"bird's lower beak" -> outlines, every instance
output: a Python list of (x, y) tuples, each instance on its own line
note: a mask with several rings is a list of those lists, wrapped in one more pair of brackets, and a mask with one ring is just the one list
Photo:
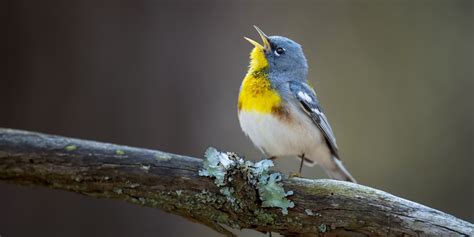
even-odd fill
[(260, 36), (263, 42), (263, 46), (259, 43), (249, 38), (245, 37), (243, 37), (253, 45), (258, 48), (260, 48), (266, 51), (270, 51), (271, 50), (271, 46), (267, 35), (259, 28), (256, 26), (253, 27), (256, 29)]

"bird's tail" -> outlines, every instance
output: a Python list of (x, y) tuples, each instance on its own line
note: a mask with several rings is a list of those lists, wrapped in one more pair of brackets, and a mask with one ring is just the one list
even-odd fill
[(334, 179), (352, 182), (357, 183), (355, 179), (352, 176), (347, 170), (342, 163), (341, 160), (335, 157), (331, 157), (332, 161), (333, 164), (329, 167), (324, 167), (324, 169), (329, 177)]

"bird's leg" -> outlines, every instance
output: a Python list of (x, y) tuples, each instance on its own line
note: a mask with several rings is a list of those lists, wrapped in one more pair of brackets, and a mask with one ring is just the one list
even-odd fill
[(289, 175), (292, 177), (301, 177), (303, 165), (305, 160), (306, 160), (304, 153), (300, 155), (297, 157), (301, 158), (301, 160), (298, 173), (293, 173)]
[(303, 165), (304, 163), (305, 157), (304, 153), (300, 156), (298, 156), (302, 159), (301, 160), (299, 168), (299, 173), (298, 171), (299, 177), (301, 177)]

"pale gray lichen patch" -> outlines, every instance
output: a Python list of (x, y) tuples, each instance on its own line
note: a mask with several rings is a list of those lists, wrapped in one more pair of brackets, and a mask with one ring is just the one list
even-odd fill
[(305, 209), (305, 213), (309, 216), (314, 216), (321, 217), (322, 215), (318, 212), (313, 212), (313, 211), (309, 209)]
[(236, 200), (234, 196), (233, 197), (234, 191), (235, 190), (231, 187), (225, 187), (220, 189), (221, 194), (223, 194), (231, 204), (235, 205), (236, 204)]
[(274, 163), (270, 160), (266, 160), (266, 159), (258, 162), (253, 165), (253, 172), (255, 176), (257, 176), (268, 173), (269, 169), (274, 166)]
[(141, 169), (142, 169), (146, 172), (148, 172), (149, 171), (151, 166), (149, 165), (141, 165)]
[(230, 174), (239, 171), (246, 177), (246, 181), (257, 189), (259, 197), (262, 202), (262, 207), (274, 207), (281, 208), (282, 212), (284, 215), (288, 214), (288, 208), (294, 208), (294, 203), (285, 197), (292, 195), (292, 191), (285, 192), (281, 183), (281, 173), (270, 173), (270, 168), (275, 164), (270, 160), (263, 160), (256, 163), (244, 160), (233, 153), (227, 152), (221, 152), (212, 147), (207, 149), (205, 156), (204, 167), (199, 171), (199, 175), (214, 178), (215, 184), (219, 187), (226, 186), (219, 191), (228, 198), (226, 199), (235, 205), (236, 199), (234, 196), (234, 190), (227, 186), (232, 181), (232, 177), (225, 178)]
[(232, 165), (234, 165), (233, 161), (229, 159), (228, 155), (224, 153), (218, 151), (214, 148), (211, 147), (206, 150), (205, 154), (204, 169), (199, 170), (199, 175), (209, 177), (215, 178), (215, 184), (218, 186), (223, 186), (226, 173), (228, 168)]
[(313, 210), (307, 209), (305, 209), (305, 213), (309, 216), (314, 216), (315, 214), (311, 211)]
[(82, 177), (80, 176), (75, 176), (74, 179), (74, 181), (79, 182), (83, 181), (82, 180)]
[(128, 186), (130, 188), (135, 188), (140, 186), (140, 184), (136, 183), (129, 183)]
[(120, 188), (113, 188), (113, 191), (118, 194), (122, 194), (123, 192), (124, 191)]
[(324, 224), (320, 224), (318, 227), (319, 232), (324, 233), (328, 231), (329, 231), (329, 227), (328, 226)]

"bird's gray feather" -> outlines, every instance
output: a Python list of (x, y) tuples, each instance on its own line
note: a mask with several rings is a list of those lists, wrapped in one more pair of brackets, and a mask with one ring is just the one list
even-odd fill
[(338, 149), (333, 131), (326, 116), (325, 116), (314, 91), (310, 86), (303, 82), (295, 81), (289, 81), (289, 88), (292, 94), (300, 103), (302, 109), (313, 121), (321, 131), (325, 138), (331, 151), (335, 157), (339, 158), (338, 153)]

